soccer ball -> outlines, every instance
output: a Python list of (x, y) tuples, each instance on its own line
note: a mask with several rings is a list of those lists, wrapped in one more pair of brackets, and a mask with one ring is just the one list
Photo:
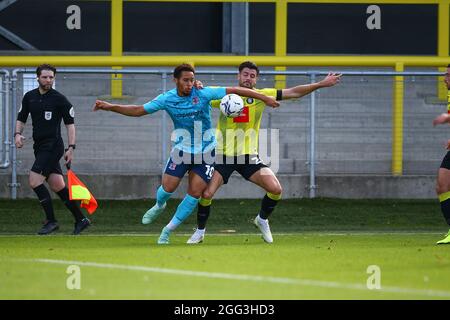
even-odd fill
[(235, 94), (229, 94), (224, 96), (221, 100), (220, 105), (220, 109), (221, 111), (225, 116), (234, 118), (240, 116), (244, 109), (244, 103), (242, 99), (239, 95)]

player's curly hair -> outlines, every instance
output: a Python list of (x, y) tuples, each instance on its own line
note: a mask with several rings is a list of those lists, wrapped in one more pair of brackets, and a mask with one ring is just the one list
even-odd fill
[(192, 72), (195, 74), (195, 70), (193, 66), (187, 63), (183, 63), (175, 68), (173, 73), (173, 77), (177, 79), (179, 79), (183, 71), (187, 71)]

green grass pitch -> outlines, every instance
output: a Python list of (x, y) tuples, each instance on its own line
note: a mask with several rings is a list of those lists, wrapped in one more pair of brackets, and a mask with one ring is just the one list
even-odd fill
[(437, 200), (364, 200), (303, 199), (282, 201), (270, 219), (275, 242), (271, 245), (264, 243), (250, 222), (258, 210), (259, 200), (215, 200), (205, 242), (199, 245), (189, 245), (185, 243), (195, 225), (195, 215), (191, 216), (172, 236), (170, 246), (160, 246), (156, 244), (160, 229), (169, 221), (179, 201), (171, 200), (166, 212), (151, 226), (140, 225), (141, 215), (152, 205), (154, 201), (101, 201), (98, 211), (92, 216), (93, 225), (79, 237), (69, 235), (73, 227), (70, 215), (58, 200), (54, 202), (61, 229), (54, 236), (35, 236), (43, 216), (36, 200), (0, 201), (0, 299), (220, 299), (433, 299), (450, 299), (450, 246), (436, 246), (435, 242), (440, 239), (448, 229), (440, 213)]

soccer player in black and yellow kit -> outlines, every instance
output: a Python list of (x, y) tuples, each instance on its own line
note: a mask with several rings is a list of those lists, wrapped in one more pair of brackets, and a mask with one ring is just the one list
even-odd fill
[[(443, 160), (441, 164), (438, 172), (436, 188), (436, 192), (439, 198), (440, 203), (442, 212), (447, 223), (450, 227), (450, 152), (448, 151)], [(448, 65), (444, 80), (448, 90), (448, 106), (447, 108), (448, 112), (440, 115), (433, 120), (433, 125), (441, 124), (446, 123), (450, 123), (450, 65)], [(450, 229), (446, 236), (441, 240), (436, 243), (438, 244), (450, 244)], [(450, 151), (450, 140), (448, 139), (446, 149)]]
[[(243, 97), (245, 107), (243, 113), (238, 117), (232, 119), (220, 113), (216, 135), (218, 142), (216, 149), (216, 158), (218, 163), (221, 157), (223, 162), (216, 164), (214, 174), (207, 188), (203, 193), (198, 206), (197, 220), (198, 225), (196, 230), (187, 243), (194, 244), (202, 242), (204, 238), (207, 220), (209, 216), (213, 196), (222, 185), (227, 183), (232, 173), (236, 171), (247, 180), (252, 182), (265, 190), (266, 194), (262, 200), (261, 208), (254, 221), (255, 225), (260, 229), (264, 240), (268, 243), (272, 243), (273, 239), (268, 222), (268, 218), (281, 198), (282, 188), (277, 178), (270, 168), (265, 165), (258, 156), (258, 139), (260, 124), (265, 105), (263, 101)], [(320, 82), (298, 86), (286, 89), (278, 90), (274, 88), (262, 89), (255, 89), (259, 73), (258, 67), (252, 61), (245, 61), (239, 67), (238, 80), (239, 86), (249, 88), (265, 95), (273, 97), (279, 100), (298, 98), (308, 94), (317, 89), (332, 86), (339, 82), (341, 74), (330, 73)], [(211, 106), (219, 108), (220, 101), (214, 101)], [(238, 129), (243, 135), (235, 134)]]

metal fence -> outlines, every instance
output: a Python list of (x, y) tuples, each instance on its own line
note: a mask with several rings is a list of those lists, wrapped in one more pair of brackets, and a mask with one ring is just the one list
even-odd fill
[[(448, 128), (444, 126), (433, 128), (431, 122), (436, 115), (446, 110), (446, 102), (437, 100), (437, 78), (441, 73), (430, 71), (393, 72), (388, 70), (366, 71), (342, 70), (343, 79), (337, 86), (318, 90), (303, 98), (283, 101), (279, 109), (266, 109), (261, 125), (263, 135), (270, 139), (270, 135), (278, 132), (278, 140), (270, 143), (269, 154), (271, 163), (279, 174), (300, 175), (310, 175), (310, 196), (314, 198), (315, 176), (323, 174), (340, 174), (344, 175), (363, 174), (392, 174), (393, 144), (394, 135), (393, 126), (394, 101), (395, 76), (403, 76), (404, 91), (402, 125), (402, 162), (404, 175), (434, 174), (445, 152), (444, 145)], [(169, 153), (172, 124), (165, 111), (139, 118), (127, 117), (107, 112), (92, 112), (92, 106), (97, 98), (116, 101), (123, 104), (143, 104), (163, 92), (172, 88), (171, 69), (74, 69), (58, 69), (56, 89), (66, 95), (74, 106), (77, 132), (77, 149), (73, 166), (77, 172), (94, 175), (111, 174), (160, 174)], [(33, 163), (31, 119), (24, 130), (27, 140), (25, 147), (18, 152), (12, 143), (15, 119), (23, 94), (30, 89), (30, 81), (35, 82), (34, 76), (29, 79), (25, 75), (34, 73), (34, 69), (16, 69), (10, 73), (6, 70), (2, 72), (1, 109), (2, 123), (1, 137), (4, 142), (0, 150), (3, 168), (0, 174), (11, 174), (11, 194), (15, 199), (18, 174), (26, 174)], [(327, 70), (272, 71), (262, 69), (258, 83), (259, 88), (274, 87), (275, 75), (285, 74), (287, 87), (319, 81), (327, 74)], [(206, 85), (237, 86), (236, 69), (198, 69), (195, 75)], [(112, 81), (121, 81), (123, 97), (114, 99), (110, 96)], [(219, 110), (212, 110), (213, 124), (217, 123)], [(121, 78), (116, 77), (111, 81), (111, 74), (122, 74)], [(66, 142), (66, 131), (62, 127), (63, 138)], [(270, 154), (270, 149), (278, 150), (278, 154)]]
[(10, 163), (10, 131), (11, 117), (10, 113), (11, 109), (9, 105), (9, 96), (10, 92), (9, 87), (10, 82), (9, 79), (9, 72), (6, 70), (0, 70), (0, 126), (0, 168), (4, 169), (9, 167)]

